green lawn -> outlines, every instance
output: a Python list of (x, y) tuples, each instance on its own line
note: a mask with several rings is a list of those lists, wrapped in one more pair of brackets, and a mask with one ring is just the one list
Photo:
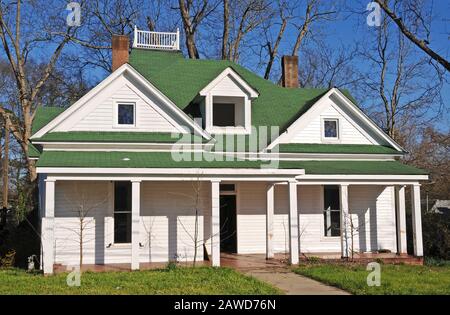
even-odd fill
[(96, 273), (86, 272), (81, 275), (81, 287), (69, 287), (66, 282), (67, 274), (60, 274), (53, 276), (44, 276), (40, 274), (30, 274), (24, 271), (15, 269), (0, 270), (0, 294), (87, 294), (91, 295), (100, 294), (196, 294), (204, 295), (209, 294), (217, 295), (234, 294), (282, 294), (279, 290), (267, 284), (253, 278), (245, 276), (227, 268), (220, 268), (200, 267), (198, 268), (182, 268), (129, 272), (112, 272)]
[(326, 264), (312, 264), (306, 264), (294, 269), (295, 272), (320, 281), (343, 289), (354, 294), (392, 294), (396, 295), (403, 294), (450, 294), (450, 266), (421, 266), (399, 265), (381, 265), (381, 286), (368, 287), (366, 279), (370, 272), (366, 270), (366, 265)]

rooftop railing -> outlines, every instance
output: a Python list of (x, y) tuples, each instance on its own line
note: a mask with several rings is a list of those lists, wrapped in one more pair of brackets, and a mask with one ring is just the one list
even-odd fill
[(161, 50), (175, 50), (175, 51), (180, 49), (180, 33), (178, 28), (176, 33), (166, 32), (160, 32), (146, 31), (138, 30), (135, 25), (134, 34), (134, 38), (133, 47), (136, 48), (154, 49)]

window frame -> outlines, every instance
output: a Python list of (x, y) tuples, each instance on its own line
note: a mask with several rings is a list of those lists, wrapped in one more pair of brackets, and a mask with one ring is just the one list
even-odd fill
[[(131, 210), (132, 205), (130, 205), (130, 209), (126, 211), (120, 210), (122, 211), (116, 211), (116, 206), (115, 202), (116, 196), (116, 184), (121, 182), (124, 183), (129, 183), (126, 181), (117, 181), (113, 182), (113, 199), (112, 203), (113, 207), (112, 212), (114, 213), (112, 214), (113, 220), (113, 224), (112, 229), (113, 227), (112, 243), (116, 246), (126, 246), (131, 245), (132, 231), (132, 208)], [(116, 242), (116, 214), (129, 214), (130, 216), (130, 242)], [(130, 188), (129, 186), (130, 192), (130, 199), (132, 199), (132, 191), (131, 182), (129, 182)]]
[[(341, 218), (342, 212), (340, 208), (341, 208), (340, 192), (339, 187), (337, 187), (338, 195), (338, 201), (339, 209), (331, 209), (331, 207), (325, 208), (325, 196), (326, 186), (337, 186), (335, 185), (325, 185), (323, 186), (322, 187), (322, 209), (323, 207), (322, 214), (323, 221), (322, 228), (323, 228), (322, 237), (326, 240), (336, 239), (340, 239), (342, 235), (342, 228), (341, 226), (342, 222)], [(326, 228), (327, 220), (326, 222), (326, 218), (327, 217), (329, 212), (330, 220), (330, 227), (331, 225), (331, 212), (335, 212), (339, 213), (339, 235), (326, 235), (328, 229)]]
[[(321, 137), (324, 143), (325, 142), (339, 142), (341, 139), (341, 134), (340, 122), (339, 118), (333, 117), (324, 117), (322, 118), (321, 127)], [(326, 137), (325, 132), (325, 123), (328, 121), (332, 121), (336, 122), (336, 137)]]
[[(135, 128), (137, 125), (137, 119), (138, 115), (137, 114), (137, 106), (136, 102), (128, 101), (116, 100), (114, 103), (114, 116), (113, 114), (114, 120), (114, 127), (117, 128), (125, 128), (123, 129)], [(132, 105), (133, 107), (133, 124), (119, 124), (119, 109), (120, 105)]]
[[(205, 98), (204, 104), (205, 108), (205, 131), (214, 134), (232, 134), (236, 135), (243, 134), (250, 134), (251, 130), (251, 101), (247, 95), (226, 95), (223, 93), (209, 93)], [(235, 126), (229, 126), (225, 127), (221, 126), (215, 126), (213, 121), (214, 111), (214, 103), (219, 104), (234, 104)], [(240, 112), (242, 106), (242, 117), (239, 118)], [(238, 101), (235, 99), (243, 99)]]

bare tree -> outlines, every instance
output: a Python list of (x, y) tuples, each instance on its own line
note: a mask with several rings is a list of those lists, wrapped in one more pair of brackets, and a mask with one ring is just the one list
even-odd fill
[(270, 19), (273, 14), (270, 1), (262, 0), (245, 0), (241, 1), (232, 1), (229, 5), (228, 1), (223, 2), (225, 7), (226, 4), (226, 9), (224, 8), (224, 35), (225, 35), (222, 41), (222, 58), (236, 62), (239, 60), (240, 52), (240, 48), (244, 37), (261, 25), (265, 20)]
[(306, 4), (305, 12), (302, 23), (295, 25), (298, 31), (297, 35), (296, 40), (292, 49), (292, 55), (296, 57), (299, 53), (300, 48), (306, 36), (310, 31), (312, 24), (318, 21), (323, 20), (329, 19), (337, 11), (324, 5), (324, 2), (321, 0), (308, 0)]
[(3, 208), (8, 208), (9, 183), (9, 148), (10, 138), (9, 125), (8, 121), (5, 121), (3, 128), (4, 132), (3, 136), (4, 140), (3, 151), (3, 157), (2, 174), (3, 181), (2, 202)]
[(77, 236), (75, 241), (78, 245), (79, 253), (79, 261), (80, 273), (83, 264), (84, 254), (84, 247), (86, 244), (95, 240), (95, 235), (91, 238), (89, 238), (89, 231), (95, 228), (94, 221), (93, 212), (97, 210), (101, 206), (107, 203), (109, 199), (109, 193), (102, 197), (97, 195), (94, 197), (91, 190), (87, 187), (74, 182), (70, 190), (72, 194), (69, 196), (65, 195), (66, 204), (72, 205), (72, 212), (76, 217), (78, 221), (76, 227), (72, 228), (67, 226), (65, 228)]
[[(277, 57), (279, 48), (282, 40), (285, 34), (288, 24), (289, 20), (294, 16), (294, 11), (296, 7), (291, 5), (288, 1), (282, 0), (278, 0), (277, 3), (278, 15), (276, 20), (280, 20), (274, 23), (270, 21), (264, 27), (265, 43), (263, 47), (266, 51), (268, 59), (265, 71), (264, 72), (264, 77), (267, 81), (270, 77), (271, 71), (276, 57)], [(278, 31), (275, 39), (272, 39), (271, 33), (274, 25), (279, 25)]]
[[(379, 4), (382, 9), (392, 20), (398, 27), (402, 34), (429, 56), (440, 64), (448, 71), (450, 71), (450, 64), (444, 57), (440, 55), (429, 47), (429, 38), (425, 39), (419, 39), (413, 32), (406, 24), (404, 19), (395, 12), (395, 8), (391, 9), (388, 4), (388, 1), (384, 0), (374, 0)], [(410, 13), (415, 22), (420, 21), (427, 31), (427, 35), (429, 35), (429, 27), (425, 24), (424, 13), (423, 15), (424, 10), (421, 10), (422, 1), (412, 0), (402, 2), (405, 12), (403, 16)], [(394, 2), (397, 4), (397, 1)]]
[[(7, 108), (5, 104), (0, 104), (0, 114), (10, 127), (10, 131), (21, 146), (26, 157), (29, 155), (29, 139), (31, 135), (31, 126), (38, 104), (37, 100), (43, 88), (54, 69), (56, 62), (75, 31), (73, 27), (62, 25), (55, 12), (49, 12), (48, 7), (42, 7), (43, 2), (28, 2), (26, 10), (22, 10), (22, 1), (0, 2), (0, 38), (2, 47), (14, 77), (18, 100), (18, 108)], [(40, 74), (36, 77), (31, 77), (27, 65), (31, 59), (31, 53), (37, 48), (42, 47), (42, 43), (47, 43), (49, 47), (54, 47), (48, 54), (49, 58), (43, 66)], [(33, 160), (27, 159), (27, 165), (30, 181), (33, 182), (36, 178), (35, 164)], [(59, 29), (63, 30), (56, 35), (52, 32)], [(41, 32), (37, 32), (37, 27), (42, 26)]]
[(206, 0), (179, 0), (178, 7), (183, 24), (183, 27), (185, 35), (185, 39), (186, 47), (188, 52), (189, 58), (194, 59), (199, 59), (200, 57), (196, 42), (196, 36), (198, 28), (202, 21), (215, 10), (220, 2), (216, 0), (212, 1)]
[[(420, 117), (422, 118), (437, 104), (438, 108), (434, 108), (439, 113), (441, 104), (440, 94), (443, 82), (441, 74), (429, 70), (429, 64), (426, 58), (419, 58), (411, 48), (410, 43), (405, 41), (401, 34), (392, 29), (389, 19), (384, 16), (380, 27), (375, 30), (376, 41), (374, 45), (365, 45), (361, 55), (368, 64), (368, 69), (364, 76), (364, 81), (368, 90), (366, 91), (368, 96), (372, 95), (375, 103), (381, 99), (381, 110), (378, 118), (387, 133), (395, 139), (399, 137), (397, 130), (401, 128), (397, 123)], [(372, 113), (376, 119), (377, 114), (373, 110), (378, 106), (373, 106)]]
[(343, 88), (352, 88), (353, 91), (358, 91), (360, 85), (360, 81), (363, 77), (354, 65), (354, 61), (358, 54), (358, 48), (340, 47), (330, 47), (326, 44), (322, 42), (317, 42), (314, 46), (308, 45), (303, 48), (302, 61), (299, 66), (299, 79), (301, 87), (316, 88), (330, 88), (334, 87)]
[(199, 218), (201, 214), (202, 210), (201, 211), (202, 203), (201, 199), (203, 188), (203, 184), (198, 177), (197, 180), (192, 182), (192, 194), (177, 193), (173, 192), (174, 195), (179, 195), (188, 200), (191, 208), (192, 206), (194, 217), (194, 230), (193, 232), (184, 225), (183, 221), (178, 218), (178, 221), (187, 235), (188, 235), (191, 240), (194, 251), (193, 262), (193, 267), (196, 266), (198, 251), (200, 247), (203, 247), (204, 241), (200, 236), (199, 231)]

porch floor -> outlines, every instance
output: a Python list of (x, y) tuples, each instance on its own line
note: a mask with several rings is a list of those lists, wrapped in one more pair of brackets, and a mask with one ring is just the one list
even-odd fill
[[(239, 270), (268, 269), (285, 269), (289, 260), (289, 254), (275, 254), (274, 258), (267, 260), (264, 254), (241, 254), (221, 253), (221, 266)], [(354, 261), (362, 263), (370, 262), (376, 260), (381, 260), (385, 263), (400, 263), (416, 265), (423, 265), (423, 257), (416, 257), (409, 255), (398, 255), (394, 253), (363, 253), (354, 255)], [(124, 263), (122, 264), (84, 264), (81, 271), (101, 272), (120, 271), (130, 271), (132, 265)], [(340, 253), (302, 253), (300, 256), (300, 261), (305, 261), (314, 257), (326, 261), (334, 262), (343, 261)], [(162, 269), (166, 267), (168, 263), (162, 262), (155, 262), (153, 263), (140, 263), (140, 270)], [(71, 271), (67, 266), (60, 264), (54, 264), (54, 272), (58, 273)], [(211, 266), (210, 261), (205, 260), (196, 262), (196, 266)], [(192, 266), (192, 262), (178, 262), (177, 264), (182, 267), (188, 267)]]
[[(413, 265), (423, 265), (423, 257), (416, 257), (411, 255), (405, 254), (400, 255), (395, 253), (355, 253), (353, 259), (354, 262), (365, 263), (372, 262), (370, 261), (380, 260), (386, 263), (396, 264), (401, 263)], [(318, 258), (325, 261), (346, 261), (341, 258), (341, 253), (302, 253), (299, 260), (304, 261), (313, 258)]]

